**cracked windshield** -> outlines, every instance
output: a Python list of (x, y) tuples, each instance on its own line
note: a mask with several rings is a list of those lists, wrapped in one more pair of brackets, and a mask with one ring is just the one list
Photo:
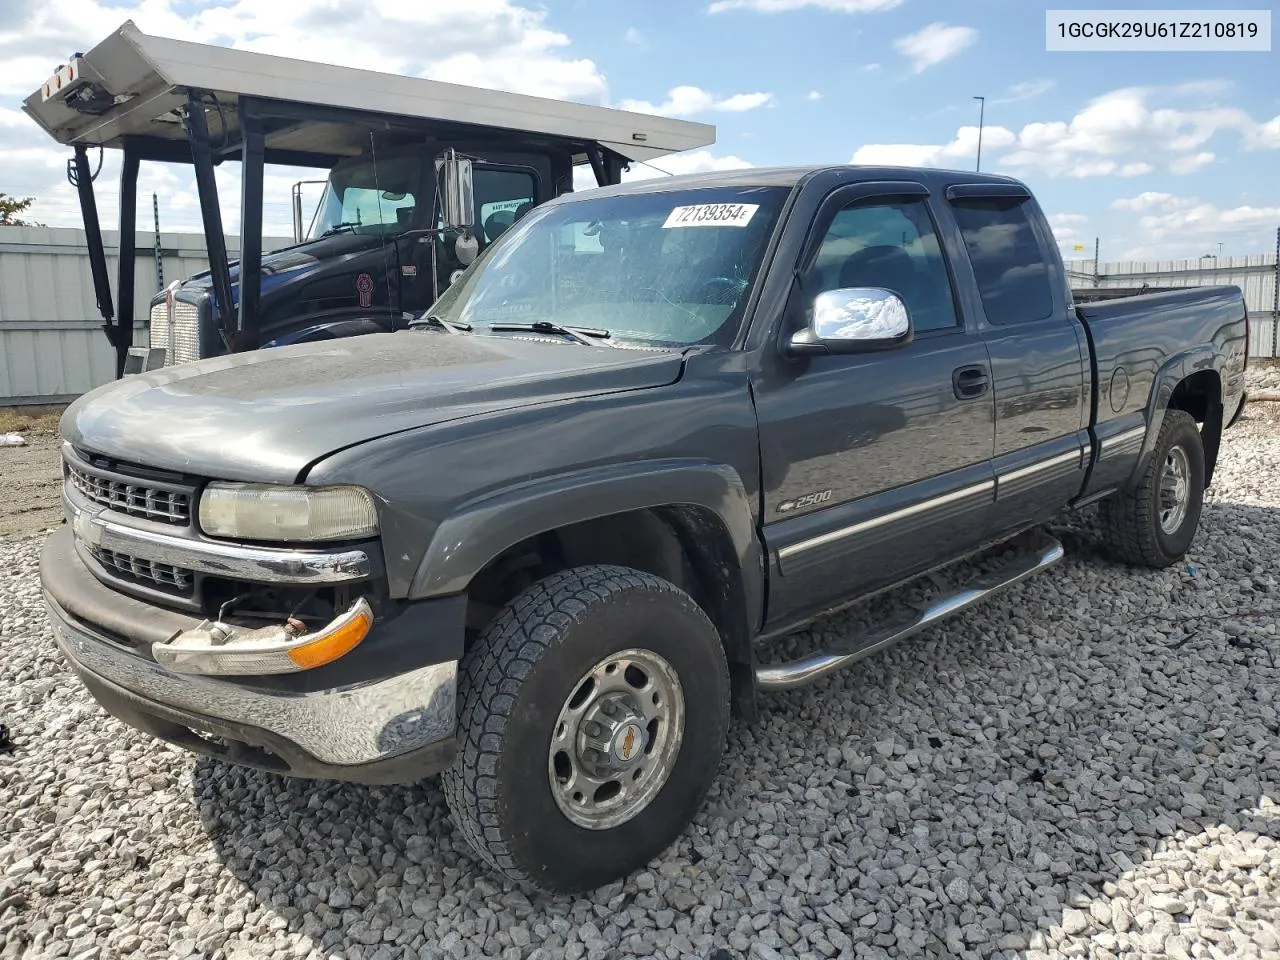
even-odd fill
[(491, 249), (443, 296), (431, 313), (452, 322), (469, 324), (478, 329), (495, 324), (548, 322), (569, 327), (608, 329), (612, 338), (662, 345), (730, 344), (737, 332), (747, 295), (787, 190), (771, 187), (677, 191), (608, 197), (564, 203), (533, 212)]

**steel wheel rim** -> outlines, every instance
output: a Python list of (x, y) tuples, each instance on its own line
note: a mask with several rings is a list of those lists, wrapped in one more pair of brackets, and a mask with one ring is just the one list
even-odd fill
[(666, 659), (651, 651), (637, 648), (617, 652), (598, 662), (575, 683), (552, 728), (548, 757), (548, 772), (551, 791), (560, 810), (574, 825), (593, 830), (606, 830), (628, 822), (648, 806), (669, 778), (682, 743), (685, 708), (682, 688), (677, 673)]
[(1190, 486), (1189, 478), (1190, 474), (1189, 463), (1186, 453), (1179, 445), (1170, 449), (1166, 456), (1160, 478), (1159, 489), (1159, 522), (1164, 533), (1172, 535), (1180, 529), (1187, 515)]

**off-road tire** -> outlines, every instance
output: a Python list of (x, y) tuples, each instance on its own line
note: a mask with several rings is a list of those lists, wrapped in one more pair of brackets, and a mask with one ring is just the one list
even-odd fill
[[(730, 683), (724, 650), (716, 628), (689, 595), (657, 576), (620, 566), (593, 565), (570, 569), (540, 580), (506, 605), (463, 657), (458, 678), (459, 755), (442, 780), (455, 826), (485, 862), (515, 881), (553, 893), (583, 892), (623, 877), (665, 850), (691, 822), (714, 778), (723, 753), (729, 718)], [(588, 829), (574, 824), (558, 807), (547, 773), (551, 739), (563, 705), (584, 673), (613, 653), (636, 648), (654, 651), (676, 671), (684, 698), (683, 738), (666, 781), (650, 802), (627, 822), (611, 829)]]
[[(1181, 559), (1190, 547), (1198, 528), (1203, 503), (1205, 471), (1203, 441), (1195, 420), (1185, 411), (1169, 410), (1165, 414), (1153, 452), (1136, 484), (1132, 488), (1118, 491), (1100, 502), (1099, 513), (1103, 546), (1109, 555), (1122, 562), (1154, 568), (1168, 567)], [(1174, 447), (1181, 447), (1189, 467), (1187, 509), (1182, 521), (1171, 534), (1162, 529), (1160, 517), (1160, 481), (1167, 457)]]

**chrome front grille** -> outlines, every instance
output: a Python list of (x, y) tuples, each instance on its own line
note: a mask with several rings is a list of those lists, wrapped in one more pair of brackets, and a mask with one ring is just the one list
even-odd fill
[(100, 547), (89, 547), (89, 552), (107, 570), (117, 576), (145, 586), (188, 597), (193, 592), (194, 574), (191, 570), (169, 564), (143, 559)]
[(173, 307), (172, 326), (170, 333), (171, 345), (167, 358), (167, 364), (183, 363), (200, 359), (200, 309), (198, 305), (180, 300), (175, 300)]
[(149, 317), (149, 348), (168, 350), (170, 345), (170, 324), (166, 304), (162, 301), (151, 307)]
[(201, 317), (208, 302), (208, 297), (198, 294), (198, 302), (189, 302), (176, 296), (175, 292), (180, 285), (176, 281), (166, 292), (169, 303), (162, 301), (151, 306), (149, 314), (149, 348), (165, 350), (165, 366), (201, 359)]
[(132, 482), (88, 472), (70, 461), (66, 465), (68, 480), (75, 489), (92, 502), (119, 512), (165, 523), (186, 526), (190, 521), (190, 494), (147, 485), (145, 481)]

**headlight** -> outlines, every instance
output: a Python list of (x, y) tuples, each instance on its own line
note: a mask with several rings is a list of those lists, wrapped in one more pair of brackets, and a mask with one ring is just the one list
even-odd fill
[(375, 535), (378, 531), (376, 510), (371, 496), (362, 488), (351, 486), (313, 487), (213, 483), (207, 486), (200, 499), (199, 520), (202, 530), (210, 536), (263, 541), (312, 541), (353, 539)]

